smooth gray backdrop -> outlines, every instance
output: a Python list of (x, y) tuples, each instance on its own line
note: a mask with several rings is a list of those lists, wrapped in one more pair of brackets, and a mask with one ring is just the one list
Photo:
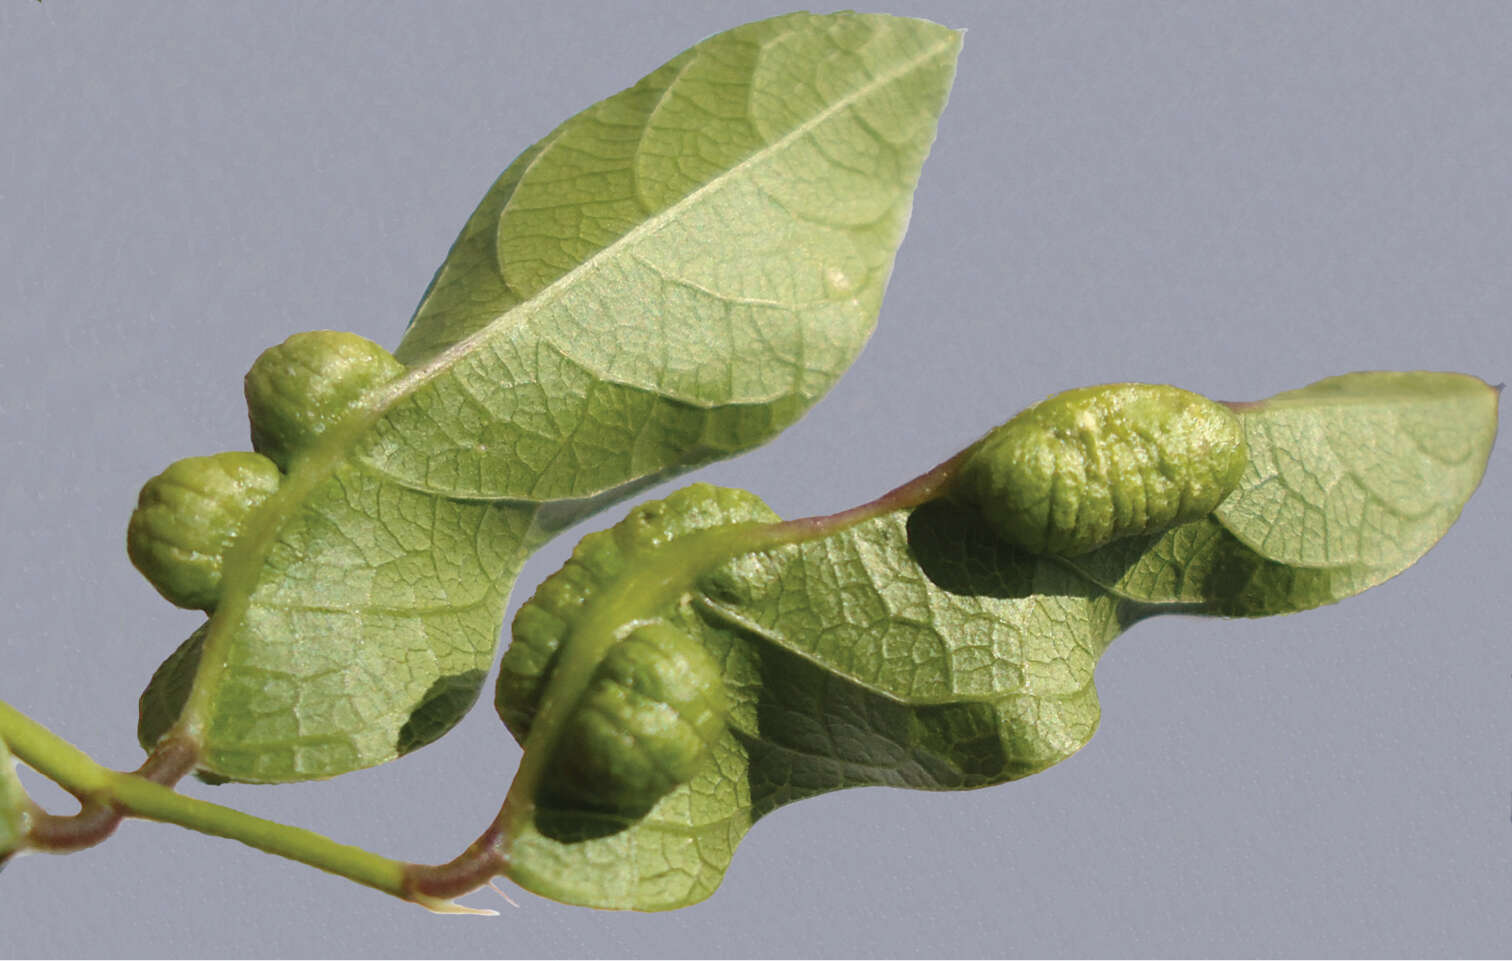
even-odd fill
[[(1113, 646), (1099, 673), (1104, 729), (1079, 756), (1025, 782), (963, 794), (856, 789), (787, 807), (755, 826), (711, 901), (648, 917), (563, 907), (517, 892), (518, 911), (485, 889), (469, 903), (505, 909), (500, 919), (438, 918), (298, 865), (174, 828), (133, 822), (88, 854), (23, 857), (0, 876), (0, 952), (21, 955), (1293, 955), (1504, 954), (1512, 942), (1512, 647), (1506, 624), (1512, 461), (1504, 442), (1458, 526), (1412, 571), (1367, 595), (1319, 612), (1251, 622), (1166, 617), (1137, 626)], [(247, 445), (240, 378), (256, 353), (299, 329), (349, 328), (391, 346), (463, 220), (506, 162), (555, 124), (711, 33), (785, 10), (781, 3), (37, 3), (5, 0), (0, 30), (0, 694), (113, 766), (135, 766), (134, 716), (141, 684), (198, 619), (164, 604), (126, 562), (122, 532), (139, 483), (175, 458)], [(1061, 388), (1113, 380), (1171, 382), (1226, 399), (1252, 399), (1356, 368), (1455, 368), (1498, 382), (1512, 377), (1512, 8), (1504, 3), (893, 3), (893, 9), (969, 29), (958, 77), (873, 342), (829, 399), (771, 446), (697, 476), (754, 490), (790, 517), (859, 503), (932, 464), (1025, 405)], [(518, 756), (492, 712), (482, 706), (451, 737), (393, 765), (318, 785), (185, 789), (397, 856), (430, 861), (452, 856), (489, 820)], [(563, 538), (525, 568), (522, 595), (561, 562), (575, 537)]]

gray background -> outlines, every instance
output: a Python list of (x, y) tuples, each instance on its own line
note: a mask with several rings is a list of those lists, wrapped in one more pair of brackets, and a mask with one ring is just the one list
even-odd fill
[[(1504, 441), (1460, 523), (1414, 570), (1357, 600), (1296, 617), (1248, 622), (1167, 618), (1141, 624), (1113, 646), (1098, 674), (1105, 728), (1078, 757), (1021, 783), (956, 795), (856, 789), (785, 808), (756, 826), (712, 900), (672, 914), (640, 916), (566, 908), (519, 893), (516, 911), (485, 890), (469, 902), (506, 909), (501, 920), (437, 918), (323, 874), (175, 828), (131, 822), (107, 845), (74, 857), (25, 857), (0, 876), (0, 952), (25, 954), (286, 955), (1496, 954), (1512, 945), (1512, 649), (1505, 624), (1512, 462)], [(134, 702), (147, 675), (198, 619), (164, 604), (126, 563), (122, 531), (138, 485), (174, 458), (246, 445), (240, 378), (258, 351), (303, 328), (350, 328), (391, 346), (467, 213), (512, 156), (569, 114), (627, 85), (700, 37), (784, 9), (776, 3), (75, 4), (8, 1), (0, 10), (0, 694), (113, 766), (135, 765)], [(874, 341), (827, 402), (772, 445), (698, 476), (755, 490), (785, 515), (825, 512), (861, 501), (931, 465), (1022, 406), (1060, 388), (1111, 380), (1172, 382), (1227, 399), (1258, 398), (1344, 370), (1415, 367), (1466, 370), (1496, 383), (1512, 375), (1512, 4), (980, 4), (894, 1), (894, 9), (970, 28), (960, 70)], [(408, 859), (449, 858), (491, 817), (518, 754), (486, 707), (444, 741), (397, 763), (325, 784), (188, 790)], [(541, 553), (520, 580), (525, 593), (563, 560), (574, 536)]]

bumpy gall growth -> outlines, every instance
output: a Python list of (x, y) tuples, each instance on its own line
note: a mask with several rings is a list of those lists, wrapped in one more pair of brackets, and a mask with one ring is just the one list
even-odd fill
[(1151, 533), (1207, 515), (1237, 486), (1248, 458), (1241, 423), (1229, 409), (1202, 396), (1170, 386), (1127, 383), (1077, 389), (1056, 395), (1022, 412), (986, 436), (962, 468), (953, 493), (979, 508), (998, 535), (1034, 553), (1076, 557), (1121, 537)]
[(164, 597), (180, 607), (211, 611), (219, 600), (223, 560), (249, 513), (277, 490), (282, 476), (275, 464), (266, 457), (250, 452), (224, 452), (215, 455), (178, 460), (143, 486), (128, 526), (127, 547), (131, 561)]
[(625, 615), (613, 637), (588, 636), (601, 630), (603, 605), (624, 603), (624, 579), (655, 568), (673, 542), (727, 525), (774, 522), (778, 518), (760, 499), (744, 491), (695, 484), (635, 509), (613, 528), (585, 536), (564, 567), (543, 582), (514, 618), (512, 642), (501, 663), (496, 699), (497, 711), (516, 738), (525, 744), (562, 660), (581, 645), (606, 649), (557, 730), (534, 800), (553, 813), (604, 815), (615, 821), (643, 818), (661, 798), (695, 777), (726, 728), (728, 697), (721, 667), (697, 637), (683, 597), (669, 595), (644, 609), (612, 612)]
[(384, 348), (354, 333), (323, 330), (296, 334), (259, 355), (244, 380), (254, 449), (268, 456), (285, 471), (331, 427), (343, 419), (368, 391), (397, 377), (405, 368)]
[(635, 820), (645, 816), (662, 797), (693, 777), (724, 729), (726, 705), (720, 669), (700, 643), (664, 622), (639, 627), (609, 652), (558, 738), (548, 774), (541, 786), (537, 801), (552, 808), (607, 813)]
[[(674, 540), (708, 528), (744, 523), (772, 523), (781, 519), (755, 495), (743, 490), (693, 484), (676, 491), (661, 501), (642, 504), (611, 528), (584, 536), (565, 565), (541, 583), (532, 597), (519, 608), (512, 626), (512, 641), (501, 661), (496, 693), (496, 709), (510, 732), (524, 744), (561, 651), (598, 597), (623, 574), (643, 566), (654, 553)], [(671, 612), (645, 612), (647, 618)]]

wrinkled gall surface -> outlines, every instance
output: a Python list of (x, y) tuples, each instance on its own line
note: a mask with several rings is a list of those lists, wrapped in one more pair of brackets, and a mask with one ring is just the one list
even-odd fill
[(263, 455), (247, 452), (225, 452), (210, 456), (190, 457), (175, 462), (144, 485), (128, 525), (127, 550), (134, 565), (167, 600), (183, 608), (212, 611), (220, 598), (223, 561), (250, 513), (278, 489), (282, 477), (276, 465)]
[(659, 622), (637, 628), (610, 650), (580, 699), (554, 747), (555, 761), (541, 787), (542, 802), (557, 807), (596, 810), (631, 818), (644, 817), (661, 798), (692, 778), (724, 730), (726, 705), (720, 668), (698, 641), (672, 626)]
[(702, 41), (632, 86), (570, 118), (522, 153), (489, 189), (453, 244), (392, 356), (358, 336), (324, 331), (297, 335), (260, 357), (245, 381), (254, 448), (282, 468), (284, 480), (243, 531), (222, 572), (213, 615), (157, 671), (142, 700), (143, 740), (171, 725), (195, 733), (201, 774), (257, 783), (323, 778), (388, 761), (441, 736), (471, 706), (492, 663), (510, 589), (522, 560), (554, 533), (651, 483), (768, 441), (817, 401), (851, 363), (871, 332), (954, 73), (961, 35), (926, 21), (862, 14), (795, 14), (741, 27)]
[(261, 353), (246, 376), (244, 384), (254, 449), (265, 454), (287, 472), (296, 457), (319, 442), (322, 434), (348, 415), (369, 391), (394, 379), (405, 369), (386, 349), (356, 334), (329, 330), (296, 333), (280, 344)]
[(1237, 416), (1224, 406), (1193, 393), (1170, 386), (1127, 383), (1077, 389), (1060, 393), (1026, 410), (986, 436), (962, 470), (957, 495), (980, 508), (998, 535), (1034, 553), (1079, 556), (1120, 538), (1156, 532), (1209, 514), (1237, 486), (1247, 460), (1243, 429)]
[[(507, 849), (511, 879), (546, 897), (603, 907), (659, 910), (702, 899), (718, 884), (739, 840), (755, 820), (782, 805), (829, 791), (867, 784), (940, 789), (984, 786), (1040, 771), (1079, 750), (1097, 727), (1098, 706), (1091, 676), (1097, 657), (1121, 626), (1114, 600), (1062, 565), (1017, 550), (985, 531), (972, 510), (942, 501), (888, 513), (824, 538), (741, 555), (721, 551), (744, 525), (778, 520), (753, 494), (697, 484), (635, 509), (615, 528), (586, 536), (568, 562), (520, 610), (498, 680), (498, 711), (530, 756), (543, 748), (547, 766), (533, 788), (534, 818), (513, 833)], [(727, 708), (720, 733), (686, 779), (641, 816), (596, 811), (544, 791), (567, 758), (541, 738), (554, 723), (563, 738), (573, 722), (549, 721), (555, 702), (581, 700), (600, 659), (613, 656), (602, 634), (649, 621), (668, 624), (697, 641), (720, 668)]]

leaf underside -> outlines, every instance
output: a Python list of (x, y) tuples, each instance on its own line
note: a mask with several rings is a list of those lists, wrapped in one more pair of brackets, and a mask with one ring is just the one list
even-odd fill
[[(731, 702), (730, 731), (693, 781), (670, 794), (642, 820), (609, 834), (576, 841), (533, 823), (510, 846), (510, 877), (540, 895), (589, 906), (660, 911), (699, 901), (717, 888), (740, 837), (759, 817), (783, 804), (847, 786), (878, 785), (932, 789), (974, 788), (1026, 776), (1068, 757), (1088, 741), (1099, 723), (1093, 672), (1100, 653), (1129, 623), (1162, 612), (1255, 616), (1306, 609), (1357, 593), (1406, 569), (1451, 524), (1480, 480), (1496, 431), (1498, 392), (1471, 376), (1428, 373), (1365, 373), (1336, 378), (1256, 404), (1238, 405), (1252, 459), (1239, 488), (1209, 517), (1151, 537), (1129, 538), (1073, 560), (1028, 555), (993, 538), (973, 510), (943, 500), (891, 513), (820, 540), (739, 558), (707, 574), (669, 617), (701, 638), (724, 667)], [(1274, 559), (1263, 551), (1310, 543), (1320, 533), (1334, 539), (1311, 567), (1293, 552)], [(1269, 519), (1248, 505), (1261, 496), (1275, 506)]]
[(960, 36), (931, 23), (880, 16), (795, 14), (738, 28), (702, 42), (630, 88), (569, 120), (517, 159), (482, 200), (428, 289), (396, 354), (409, 368), (390, 388), (372, 394), (362, 431), (335, 437), (289, 474), (281, 497), (243, 528), (215, 615), (157, 674), (143, 696), (140, 735), (148, 747), (176, 721), (202, 744), (201, 773), (237, 780), (272, 782), (326, 777), (383, 762), (443, 734), (473, 702), (492, 658), (509, 590), (524, 556), (557, 530), (648, 483), (764, 442), (798, 418), (849, 366), (873, 327), (919, 175), (950, 87)]
[(1294, 612), (1341, 600), (1397, 575), (1419, 559), (1449, 528), (1480, 481), (1496, 435), (1499, 390), (1467, 375), (1431, 372), (1367, 372), (1339, 376), (1253, 404), (1238, 405), (1249, 451), (1249, 465), (1238, 489), (1207, 518), (1156, 535), (1119, 542), (1069, 562), (1083, 574), (1122, 597), (1156, 609), (1188, 606), (1205, 612), (1234, 616), (1258, 616)]
[[(722, 33), (683, 53), (633, 87), (580, 113), (522, 154), (488, 191), (433, 280), (396, 352), (407, 372), (366, 399), (365, 414), (298, 463), (228, 556), (220, 606), (159, 670), (143, 695), (140, 734), (148, 747), (175, 726), (199, 739), (202, 777), (272, 782), (325, 777), (383, 762), (443, 735), (473, 703), (491, 660), (507, 596), (524, 557), (556, 531), (649, 483), (767, 441), (814, 404), (852, 361), (871, 331), (960, 50), (960, 34), (923, 21), (878, 16), (793, 14)], [(1259, 616), (1329, 604), (1395, 576), (1428, 550), (1453, 522), (1480, 480), (1496, 431), (1498, 392), (1463, 374), (1352, 374), (1239, 406), (1250, 457), (1240, 487), (1209, 516), (1151, 536), (1127, 538), (1071, 560), (1032, 555), (997, 542), (969, 508), (941, 501), (875, 518), (820, 540), (744, 556), (710, 571), (666, 616), (700, 639), (722, 665), (731, 703), (728, 729), (696, 776), (622, 830), (572, 833), (535, 819), (510, 840), (509, 875), (533, 891), (576, 904), (655, 911), (696, 902), (716, 889), (742, 836), (759, 817), (793, 800), (860, 784), (962, 790), (1024, 777), (1072, 755), (1094, 734), (1100, 717), (1092, 673), (1103, 650), (1128, 625), (1159, 612)]]
[(711, 574), (677, 611), (675, 623), (700, 637), (724, 667), (731, 708), (729, 732), (701, 773), (624, 831), (585, 841), (558, 841), (534, 826), (514, 839), (510, 852), (510, 878), (547, 897), (599, 907), (659, 910), (702, 900), (718, 886), (740, 837), (760, 816), (788, 802), (843, 788), (870, 784), (942, 790), (978, 787), (1032, 774), (1076, 752), (1097, 728), (1098, 708), (1091, 672), (1102, 649), (1120, 630), (1116, 600), (1058, 564), (1015, 551), (992, 538), (966, 509), (938, 502), (913, 512), (897, 511), (818, 542), (740, 559)]

